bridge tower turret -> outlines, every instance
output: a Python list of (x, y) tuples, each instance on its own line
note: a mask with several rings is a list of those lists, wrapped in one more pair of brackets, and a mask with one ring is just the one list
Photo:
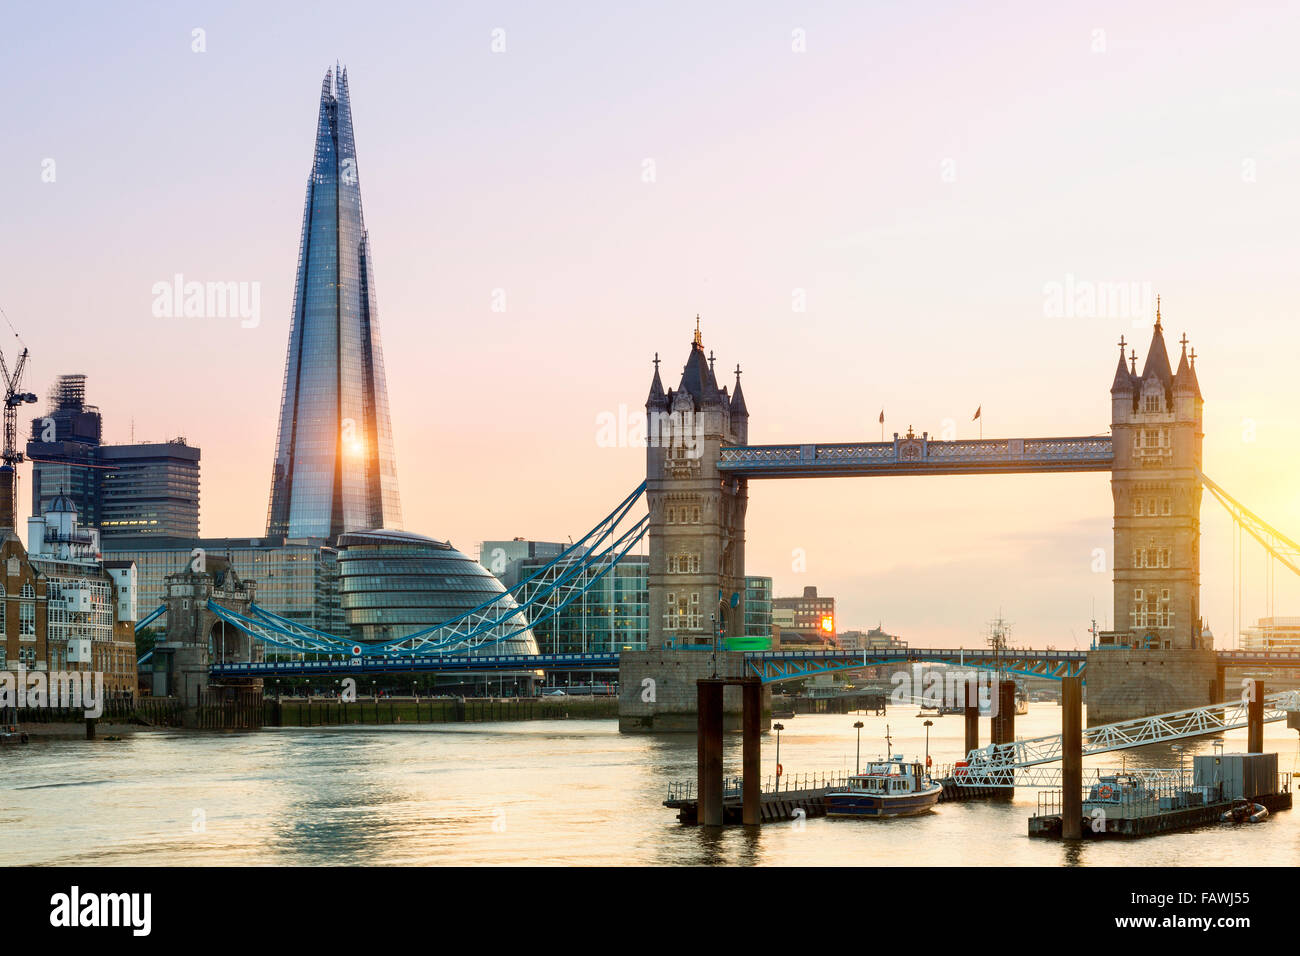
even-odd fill
[(1199, 522), (1201, 495), (1202, 399), (1184, 336), (1178, 371), (1171, 370), (1159, 309), (1143, 372), (1138, 377), (1135, 363), (1125, 370), (1122, 353), (1112, 388), (1114, 543), (1114, 633), (1118, 643), (1158, 649), (1195, 649), (1202, 645), (1202, 625), (1199, 606)]
[(1164, 339), (1159, 301), (1156, 320), (1143, 371), (1138, 375), (1134, 351), (1126, 362), (1121, 338), (1119, 363), (1111, 386), (1113, 447), (1112, 484), (1114, 524), (1113, 630), (1100, 634), (1100, 650), (1088, 657), (1089, 723), (1103, 722), (1209, 703), (1208, 689), (1215, 677), (1212, 641), (1206, 638), (1200, 612), (1200, 523), (1203, 402), (1194, 366), (1195, 352), (1188, 356), (1186, 335), (1181, 338), (1182, 352), (1177, 370), (1172, 369)]
[(715, 636), (741, 636), (744, 629), (744, 523), (747, 500), (746, 480), (718, 472), (719, 449), (724, 445), (746, 443), (748, 412), (739, 385), (739, 366), (734, 396), (717, 384), (712, 353), (705, 355), (698, 317), (695, 333), (678, 387), (665, 391), (659, 376), (658, 357), (647, 403), (647, 498), (649, 510), (649, 649), (712, 644)]

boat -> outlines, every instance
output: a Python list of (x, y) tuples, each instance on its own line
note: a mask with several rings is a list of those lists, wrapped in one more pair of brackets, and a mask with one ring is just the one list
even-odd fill
[(29, 739), (27, 734), (19, 731), (17, 727), (12, 725), (4, 727), (0, 727), (0, 746), (27, 744)]
[(887, 757), (869, 763), (866, 771), (849, 776), (847, 785), (829, 790), (824, 797), (827, 817), (899, 817), (928, 812), (938, 801), (943, 788), (932, 779), (920, 762), (905, 762), (903, 755), (892, 755), (892, 741), (887, 732)]
[(1269, 817), (1269, 810), (1262, 804), (1254, 803), (1243, 798), (1236, 798), (1228, 809), (1221, 814), (1221, 822), (1241, 823), (1246, 822), (1258, 823)]

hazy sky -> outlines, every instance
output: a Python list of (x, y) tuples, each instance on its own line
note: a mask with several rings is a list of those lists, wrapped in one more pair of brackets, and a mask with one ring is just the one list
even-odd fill
[[(1054, 308), (1052, 286), (1122, 283), (1162, 297), (1172, 355), (1184, 330), (1196, 349), (1206, 415), (1205, 472), (1284, 530), (1300, 535), (1295, 491), (1300, 96), (1294, 58), (1300, 8), (1261, 10), (1218, 4), (1004, 4), (987, 14), (968, 4), (654, 4), (305, 4), (9, 5), (0, 16), (5, 141), (0, 157), (0, 304), (32, 350), (28, 386), (43, 396), (57, 373), (85, 372), (111, 442), (183, 436), (203, 449), (202, 529), (205, 536), (263, 533), (303, 205), (322, 75), (338, 59), (349, 67), (363, 202), (372, 240), (405, 525), (474, 553), (485, 537), (576, 538), (644, 477), (643, 449), (598, 447), (596, 421), (602, 413), (641, 415), (656, 350), (674, 386), (698, 313), (721, 370), (743, 365), (752, 442), (878, 439), (882, 406), (888, 428), (976, 437), (980, 404), (986, 437), (1105, 434), (1119, 335), (1146, 351), (1152, 318), (1146, 306), (1108, 312)], [(882, 624), (916, 644), (976, 641), (1000, 607), (1022, 643), (1083, 646), (1091, 612), (1110, 623), (1111, 574), (1091, 571), (1093, 548), (1110, 548), (1111, 499), (1105, 475), (753, 482), (747, 570), (773, 576), (782, 595), (814, 583), (840, 600), (840, 626)], [(258, 283), (261, 319), (155, 317), (152, 287), (180, 273), (188, 280)], [(1232, 641), (1233, 567), (1230, 521), (1208, 497), (1203, 510), (1203, 608), (1222, 645)], [(1247, 550), (1245, 617), (1267, 614), (1262, 550)], [(1300, 614), (1300, 586), (1277, 574), (1277, 614)], [(794, 548), (807, 552), (807, 572), (791, 571)]]

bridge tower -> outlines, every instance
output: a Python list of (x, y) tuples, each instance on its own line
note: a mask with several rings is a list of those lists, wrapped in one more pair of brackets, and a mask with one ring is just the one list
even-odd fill
[[(199, 706), (201, 693), (209, 689), (209, 667), (213, 662), (258, 661), (263, 660), (263, 646), (213, 613), (207, 605), (210, 599), (235, 612), (246, 615), (255, 599), (256, 583), (240, 578), (227, 558), (207, 554), (200, 565), (193, 564), (185, 570), (167, 575), (165, 580), (167, 609), (165, 638), (154, 646), (153, 692), (155, 696), (171, 696), (180, 699), (187, 710)], [(261, 678), (228, 679), (227, 684), (261, 694)]]
[[(743, 651), (726, 651), (726, 638), (744, 635), (745, 589), (744, 526), (748, 498), (746, 479), (719, 472), (720, 447), (748, 443), (748, 415), (737, 365), (734, 392), (718, 385), (712, 354), (704, 351), (697, 315), (695, 334), (677, 388), (665, 390), (660, 376), (658, 354), (647, 403), (646, 495), (649, 513), (649, 625), (646, 651), (624, 651), (620, 658), (620, 729), (626, 732), (697, 730), (697, 680), (713, 678), (735, 679), (744, 676)], [(738, 730), (742, 714), (742, 688), (728, 685), (723, 691), (723, 725)], [(770, 722), (770, 690), (761, 691), (762, 725)]]
[(734, 395), (716, 383), (712, 353), (705, 354), (698, 325), (677, 388), (664, 391), (657, 360), (647, 403), (647, 500), (649, 511), (649, 643), (650, 648), (711, 646), (715, 638), (738, 637), (744, 634), (745, 565), (744, 558), (744, 525), (747, 502), (746, 479), (719, 474), (719, 449), (724, 445), (746, 445), (748, 417), (737, 366)]
[(1090, 655), (1088, 672), (1090, 724), (1206, 704), (1216, 673), (1211, 639), (1206, 638), (1200, 612), (1200, 526), (1203, 401), (1195, 369), (1195, 351), (1189, 356), (1185, 334), (1177, 370), (1170, 365), (1158, 302), (1156, 321), (1142, 372), (1138, 375), (1135, 351), (1124, 357), (1124, 339), (1111, 389), (1113, 447), (1112, 486), (1114, 522), (1114, 630), (1100, 634), (1098, 653)]

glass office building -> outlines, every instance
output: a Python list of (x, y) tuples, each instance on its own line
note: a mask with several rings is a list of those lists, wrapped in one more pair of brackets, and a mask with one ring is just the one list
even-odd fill
[(770, 643), (772, 632), (772, 607), (773, 581), (772, 577), (746, 576), (746, 589), (744, 635), (748, 638), (762, 638)]
[[(203, 556), (229, 557), (239, 578), (256, 582), (256, 602), (270, 612), (347, 639), (347, 626), (339, 606), (337, 553), (333, 548), (318, 543), (270, 541), (247, 538), (197, 538), (168, 540), (111, 552), (112, 559), (132, 561), (136, 564), (139, 614), (142, 618), (165, 601), (167, 575), (193, 567), (198, 548)], [(157, 626), (165, 626), (165, 617)]]
[[(353, 639), (361, 643), (387, 642), (448, 621), (493, 599), (494, 595), (503, 595), (494, 613), (506, 614), (517, 606), (498, 579), (477, 562), (445, 542), (408, 532), (377, 530), (346, 533), (338, 539), (339, 589), (340, 603)], [(502, 635), (519, 630), (507, 639), (473, 648), (447, 647), (447, 653), (536, 654), (539, 648), (527, 619), (520, 613), (509, 616), (497, 632)]]
[(268, 518), (267, 537), (334, 539), (345, 531), (402, 527), (369, 237), (364, 224), (346, 70), (326, 73), (321, 92), (314, 160), (307, 188)]
[[(628, 650), (643, 650), (647, 648), (649, 604), (648, 583), (648, 556), (628, 555), (601, 577), (601, 567), (581, 571), (566, 581), (575, 589), (587, 589), (551, 617), (541, 621), (542, 614), (535, 612), (533, 630), (542, 653), (592, 653)], [(548, 564), (550, 557), (538, 557), (520, 561), (510, 570), (516, 580), (526, 580)], [(563, 576), (572, 565), (566, 562), (555, 565), (525, 587), (546, 585)]]
[(183, 437), (161, 443), (100, 446), (96, 455), (103, 466), (98, 470), (101, 487), (99, 505), (99, 525), (105, 550), (147, 546), (150, 541), (170, 537), (197, 537), (199, 532), (200, 449), (188, 445)]

